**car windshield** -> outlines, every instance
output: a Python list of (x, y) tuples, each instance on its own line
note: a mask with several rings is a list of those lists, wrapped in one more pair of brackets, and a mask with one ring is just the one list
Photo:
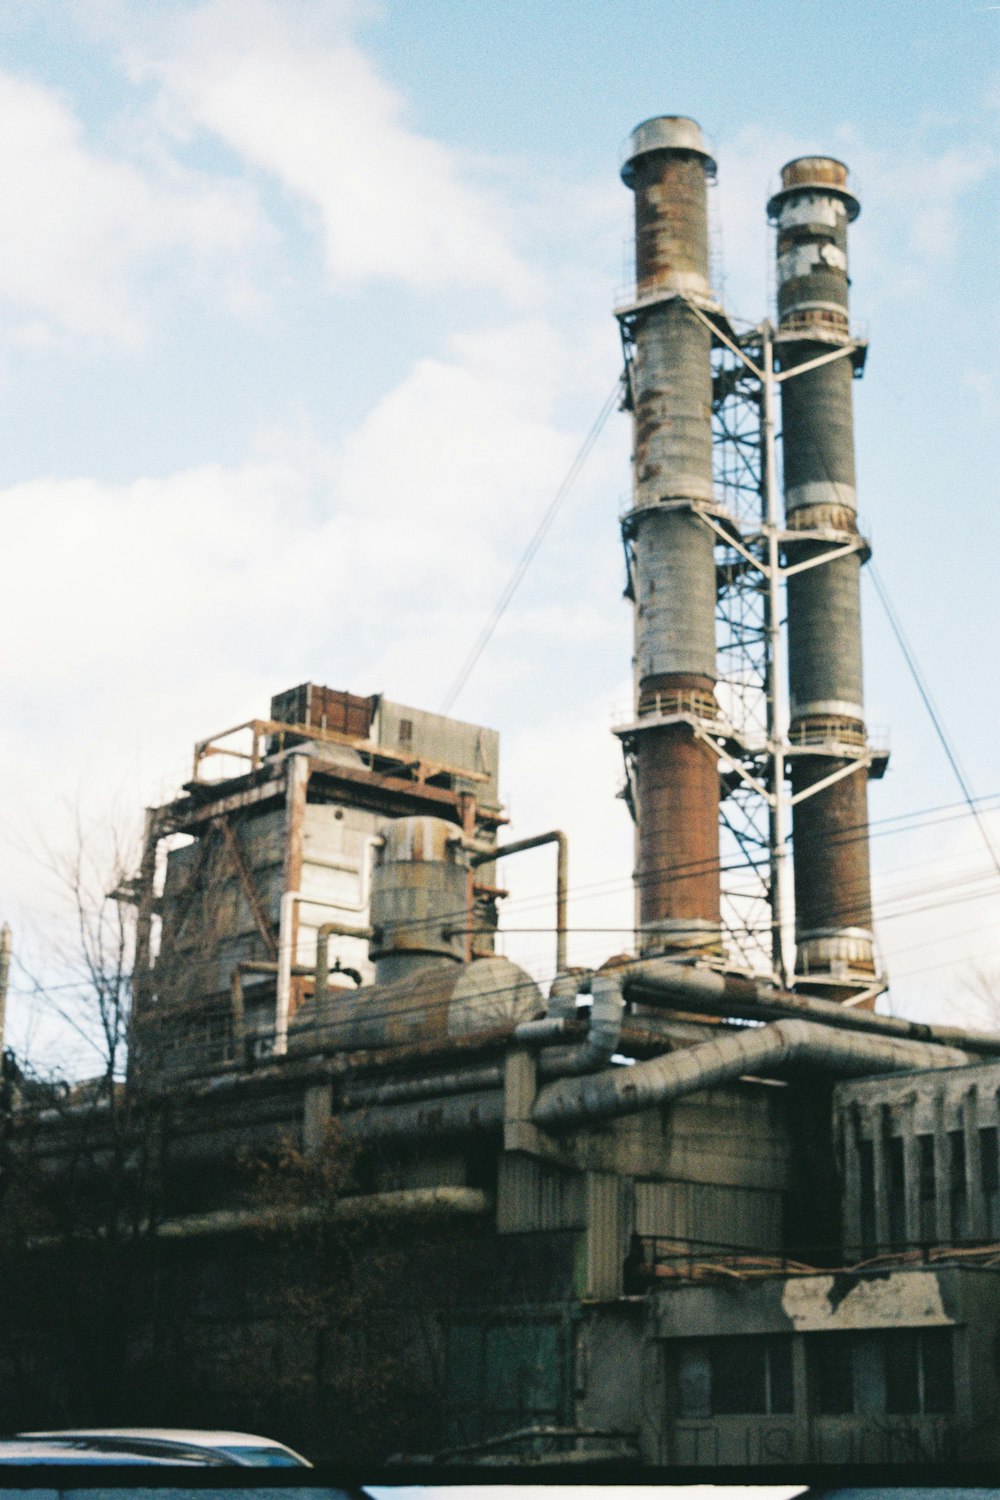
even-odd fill
[(255, 1466), (280, 1467), (302, 1467), (304, 1463), (293, 1454), (278, 1448), (252, 1445), (242, 1446), (227, 1444), (222, 1451), (243, 1463)]

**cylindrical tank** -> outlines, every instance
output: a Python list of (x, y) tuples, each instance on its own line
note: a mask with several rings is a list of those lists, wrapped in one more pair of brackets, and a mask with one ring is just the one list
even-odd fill
[(469, 864), (460, 829), (448, 820), (427, 816), (397, 818), (383, 825), (372, 874), (370, 905), (372, 936), (369, 949), (379, 986), (413, 974), (426, 965), (445, 959), (461, 964), (467, 953), (467, 934), (471, 924)]
[[(796, 796), (850, 764), (850, 754), (838, 757), (837, 746), (865, 749), (860, 603), (861, 550), (828, 562), (818, 561), (834, 545), (857, 539), (851, 360), (846, 354), (797, 375), (795, 369), (849, 343), (847, 229), (860, 210), (843, 163), (828, 157), (804, 157), (785, 164), (781, 188), (767, 206), (777, 232), (779, 326), (776, 343), (781, 382), (786, 528), (811, 535), (786, 543), (788, 565), (793, 569), (787, 584), (788, 647), (792, 756), (792, 789)], [(872, 984), (874, 973), (867, 816), (867, 771), (862, 766), (826, 789), (795, 803), (793, 813), (798, 986), (810, 992), (845, 999)]]
[(322, 1005), (308, 999), (291, 1021), (288, 1049), (290, 1055), (325, 1050), (379, 1049), (419, 1042), (443, 1042), (479, 1031), (489, 1030), (537, 1017), (545, 1008), (539, 987), (523, 970), (505, 958), (493, 956), (458, 965), (446, 958), (432, 956), (407, 976), (392, 983), (372, 985), (358, 990), (330, 990)]
[(706, 178), (716, 171), (695, 121), (681, 117), (658, 117), (641, 123), (632, 134), (621, 178), (635, 195), (636, 302), (628, 312), (634, 348), (631, 388), (633, 401), (633, 503), (624, 524), (633, 559), (636, 721), (634, 759), (637, 836), (636, 884), (640, 952), (719, 951), (721, 944), (719, 880), (719, 783), (717, 759), (686, 722), (661, 722), (680, 713), (709, 721), (716, 717), (715, 574), (714, 533), (693, 507), (713, 504), (711, 331), (689, 305), (714, 306), (709, 277)]

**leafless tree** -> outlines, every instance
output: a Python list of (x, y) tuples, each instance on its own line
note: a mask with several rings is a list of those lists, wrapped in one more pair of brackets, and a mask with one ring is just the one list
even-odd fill
[(989, 1031), (1000, 1030), (1000, 969), (976, 966), (962, 983), (961, 992), (966, 1022), (970, 1027)]

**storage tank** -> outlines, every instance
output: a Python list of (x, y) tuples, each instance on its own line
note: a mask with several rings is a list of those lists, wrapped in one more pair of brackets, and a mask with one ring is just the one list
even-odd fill
[(368, 986), (358, 990), (330, 990), (322, 1001), (308, 1000), (292, 1019), (289, 1032), (288, 1054), (301, 1054), (323, 1050), (379, 1049), (419, 1042), (443, 1042), (472, 1033), (507, 1026), (542, 1014), (545, 1002), (537, 985), (527, 973), (504, 957), (484, 957), (467, 964), (430, 954), (417, 970), (388, 984)]
[(472, 917), (470, 865), (461, 829), (447, 820), (428, 816), (395, 819), (383, 825), (372, 874), (370, 911), (372, 934), (369, 953), (375, 963), (376, 983), (382, 985), (413, 974), (428, 964), (445, 959), (459, 964), (466, 958)]

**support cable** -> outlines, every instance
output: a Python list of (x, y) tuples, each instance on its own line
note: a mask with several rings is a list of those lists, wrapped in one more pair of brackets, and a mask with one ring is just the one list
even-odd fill
[(442, 702), (440, 712), (448, 713), (488, 643), (541, 545), (557, 514), (597, 441), (609, 416), (618, 404), (621, 390), (621, 379), (617, 376), (615, 382), (563, 479), (556, 491), (525, 551), (500, 595), (492, 613)]
[(869, 570), (877, 593), (903, 656), (963, 795), (967, 807), (975, 821), (989, 854), (996, 873), (1000, 878), (1000, 858), (972, 791), (931, 694), (929, 686), (921, 670), (877, 569), (871, 564)]

